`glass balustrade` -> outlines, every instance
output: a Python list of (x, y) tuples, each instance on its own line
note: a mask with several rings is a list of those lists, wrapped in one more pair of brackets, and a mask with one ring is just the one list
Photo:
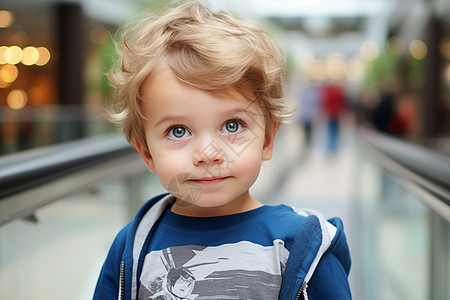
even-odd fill
[(0, 283), (1, 299), (24, 299), (47, 300), (52, 299), (83, 300), (92, 298), (93, 291), (102, 265), (111, 243), (118, 232), (131, 218), (141, 204), (131, 199), (147, 199), (148, 195), (159, 193), (161, 189), (157, 180), (150, 172), (135, 175), (108, 182), (97, 187), (52, 203), (39, 209), (32, 215), (24, 219), (16, 219), (0, 227)]
[[(359, 177), (355, 207), (359, 216), (359, 245), (357, 250), (359, 260), (353, 264), (361, 275), (360, 282), (363, 299), (407, 300), (440, 299), (449, 299), (450, 294), (448, 284), (450, 267), (449, 262), (450, 250), (449, 225), (448, 221), (425, 204), (428, 200), (424, 197), (436, 197), (420, 187), (383, 169), (375, 161), (368, 159), (366, 155), (359, 164)], [(431, 199), (435, 201), (442, 201), (439, 199)]]

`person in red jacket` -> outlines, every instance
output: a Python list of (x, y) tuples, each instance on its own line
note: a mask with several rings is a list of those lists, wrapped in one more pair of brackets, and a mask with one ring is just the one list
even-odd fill
[(343, 87), (334, 82), (330, 82), (323, 86), (322, 91), (322, 104), (323, 112), (327, 120), (327, 130), (326, 149), (329, 154), (335, 154), (338, 150), (340, 130), (340, 120), (341, 116), (344, 111), (345, 107), (345, 97)]

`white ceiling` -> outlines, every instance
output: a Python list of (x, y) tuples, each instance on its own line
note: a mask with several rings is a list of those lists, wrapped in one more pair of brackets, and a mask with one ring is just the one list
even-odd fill
[(243, 14), (248, 14), (263, 17), (271, 16), (282, 17), (345, 17), (366, 16), (377, 15), (389, 8), (398, 1), (396, 0), (307, 0), (255, 0), (251, 1), (233, 0), (211, 0), (210, 2), (226, 9), (231, 9)]
[[(399, 1), (408, 3), (427, 0), (205, 0), (219, 9), (232, 10), (243, 15), (261, 18), (268, 17), (326, 17), (349, 17), (376, 16), (385, 13), (390, 13)], [(65, 2), (72, 3), (81, 3), (86, 12), (102, 20), (106, 20), (116, 23), (121, 23), (128, 19), (141, 10), (145, 3), (156, 2), (159, 0), (3, 0), (2, 6), (40, 5)], [(433, 1), (444, 3), (449, 2), (448, 0), (435, 0)]]
[[(365, 40), (372, 40), (380, 44), (384, 43), (388, 32), (391, 27), (395, 27), (398, 20), (403, 20), (399, 23), (407, 24), (406, 28), (398, 29), (406, 36), (414, 36), (423, 25), (423, 21), (431, 11), (444, 16), (450, 16), (450, 0), (207, 0), (218, 10), (232, 10), (244, 16), (262, 21), (268, 20), (279, 27), (278, 37), (285, 47), (300, 47), (314, 53), (325, 52), (350, 52), (358, 46)], [(69, 2), (81, 3), (86, 14), (92, 18), (111, 24), (122, 24), (137, 14), (150, 0), (3, 0), (2, 7), (25, 5), (40, 5), (52, 3)]]

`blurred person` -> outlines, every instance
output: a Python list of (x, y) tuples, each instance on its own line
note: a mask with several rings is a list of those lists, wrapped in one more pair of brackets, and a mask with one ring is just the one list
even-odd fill
[(322, 110), (326, 119), (327, 126), (326, 137), (326, 147), (327, 153), (332, 155), (336, 153), (338, 149), (339, 138), (340, 134), (340, 119), (345, 109), (345, 96), (344, 92), (343, 87), (336, 82), (328, 82), (322, 87), (321, 98)]
[(313, 127), (315, 121), (317, 117), (318, 109), (320, 106), (320, 92), (318, 86), (313, 82), (309, 81), (309, 82), (303, 90), (299, 92), (299, 101), (300, 103), (298, 112), (299, 116), (299, 121), (303, 129), (304, 135), (304, 143), (306, 147), (310, 147), (312, 143)]
[(362, 89), (359, 101), (356, 101), (355, 108), (356, 118), (357, 124), (369, 129), (374, 130), (374, 126), (372, 122), (374, 109), (378, 106), (379, 100), (379, 95), (377, 91), (372, 89)]
[(382, 133), (391, 134), (391, 128), (393, 124), (395, 116), (395, 101), (394, 96), (391, 92), (386, 90), (382, 90), (380, 94), (380, 98), (378, 104), (374, 109), (372, 115), (372, 122), (376, 130)]
[(418, 96), (413, 93), (402, 93), (398, 98), (395, 109), (395, 117), (390, 127), (390, 132), (394, 135), (404, 138), (414, 137), (418, 135), (418, 129), (417, 110), (416, 106), (419, 101), (417, 98)]
[(284, 54), (264, 29), (255, 23), (226, 12), (213, 12), (202, 4), (191, 2), (163, 11), (157, 15), (148, 15), (124, 27), (122, 35), (123, 44), (118, 46), (119, 61), (110, 73), (110, 81), (116, 89), (111, 118), (120, 124), (129, 142), (136, 148), (150, 171), (157, 174), (159, 181), (168, 192), (153, 198), (143, 205), (133, 220), (115, 238), (101, 271), (93, 299), (150, 299), (156, 295), (141, 296), (139, 290), (151, 291), (155, 281), (168, 277), (169, 270), (188, 268), (195, 278), (195, 286), (188, 275), (178, 287), (178, 292), (195, 295), (203, 299), (351, 299), (348, 277), (351, 261), (341, 219), (335, 218), (326, 221), (320, 213), (281, 205), (264, 205), (250, 195), (249, 190), (258, 176), (262, 161), (271, 159), (276, 133), (284, 118), (292, 113), (283, 100)]
[(418, 102), (415, 95), (410, 92), (402, 91), (400, 81), (394, 77), (390, 76), (384, 80), (380, 85), (380, 89), (377, 91), (376, 98), (369, 102), (367, 96), (362, 98), (363, 105), (366, 107), (366, 121), (370, 124), (373, 129), (381, 133), (403, 138), (410, 136), (417, 135), (417, 129), (416, 102)]
[(382, 79), (379, 89), (379, 100), (377, 105), (374, 109), (372, 115), (372, 122), (376, 130), (382, 133), (397, 136), (404, 136), (406, 132), (406, 127), (405, 120), (399, 110), (399, 97), (401, 94), (402, 86), (400, 80), (396, 77), (392, 75)]

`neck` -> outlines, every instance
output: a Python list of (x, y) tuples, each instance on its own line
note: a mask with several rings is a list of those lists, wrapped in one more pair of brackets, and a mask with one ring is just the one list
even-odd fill
[(231, 201), (223, 205), (217, 206), (198, 206), (194, 204), (178, 199), (176, 201), (170, 210), (174, 213), (181, 215), (193, 217), (213, 217), (229, 215), (240, 213), (252, 210), (262, 206), (262, 203), (250, 196), (248, 192)]

